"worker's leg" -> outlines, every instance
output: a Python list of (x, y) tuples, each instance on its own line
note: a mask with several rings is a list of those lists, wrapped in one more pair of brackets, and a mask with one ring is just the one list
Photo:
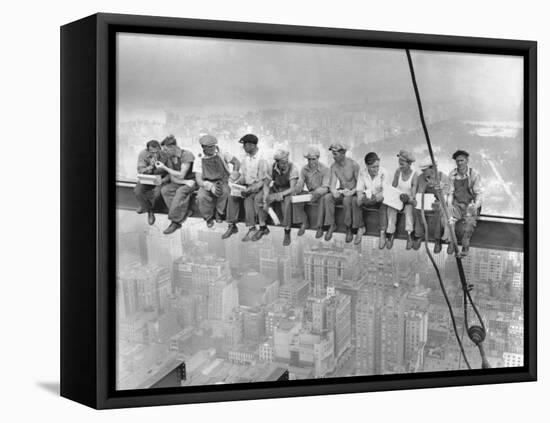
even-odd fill
[(227, 207), (228, 199), (230, 195), (230, 189), (228, 184), (223, 182), (222, 187), (222, 194), (215, 199), (216, 201), (216, 207), (215, 205), (216, 211), (216, 218), (221, 218), (225, 216)]
[(404, 208), (405, 222), (405, 229), (407, 233), (412, 233), (414, 230), (414, 215), (413, 217), (414, 207), (410, 204), (406, 204)]
[(191, 195), (196, 189), (196, 184), (193, 188), (186, 185), (179, 185), (175, 193), (171, 202), (168, 217), (172, 222), (180, 223), (186, 219), (189, 209), (191, 199)]
[(355, 229), (366, 227), (365, 222), (363, 216), (363, 208), (358, 205), (357, 200), (357, 196), (355, 195), (351, 197), (349, 197), (353, 200), (351, 201), (352, 223), (352, 227)]
[(226, 219), (227, 223), (232, 224), (236, 224), (239, 219), (240, 209), (242, 201), (243, 201), (241, 197), (236, 197), (230, 196), (227, 198), (226, 215)]
[(317, 204), (313, 203), (312, 202), (312, 207), (316, 205), (317, 207), (317, 218), (316, 227), (317, 229), (322, 228), (325, 220), (326, 204), (326, 195), (330, 195), (330, 193), (322, 196), (317, 200)]
[(421, 210), (418, 209), (414, 209), (414, 232), (415, 238), (424, 240), (425, 234), (425, 230), (422, 218), (422, 214)]
[(324, 225), (327, 226), (335, 225), (335, 209), (337, 201), (332, 194), (332, 193), (328, 192), (324, 197), (325, 201), (325, 208)]
[(254, 207), (256, 211), (258, 217), (259, 225), (263, 227), (264, 226), (266, 226), (267, 213), (264, 208), (264, 202), (263, 195), (264, 195), (262, 190), (261, 190), (255, 194), (251, 194), (254, 196)]
[(291, 195), (286, 195), (281, 203), (282, 212), (283, 216), (282, 225), (285, 229), (290, 229), (292, 226), (292, 213), (293, 209), (291, 199)]
[(344, 213), (344, 223), (347, 228), (348, 228), (352, 227), (353, 221), (353, 205), (354, 199), (356, 202), (356, 197), (352, 196), (344, 196), (342, 201)]
[(153, 207), (153, 201), (155, 193), (154, 194), (154, 189), (158, 187), (155, 186), (142, 184), (139, 181), (134, 188), (134, 193), (142, 212), (149, 212)]
[[(295, 223), (302, 224), (307, 223), (307, 217), (305, 213), (305, 203), (294, 203), (293, 205), (292, 203), (292, 208), (293, 222)], [(297, 195), (300, 195), (305, 194), (305, 191), (302, 191), (302, 192)]]
[(203, 218), (207, 221), (209, 221), (214, 218), (214, 214), (215, 204), (216, 198), (214, 194), (201, 187), (198, 191), (197, 197), (198, 207), (201, 214)]
[(245, 217), (245, 223), (247, 227), (254, 227), (256, 224), (256, 217), (257, 215), (255, 207), (254, 200), (256, 194), (251, 194), (244, 199)]
[(173, 183), (174, 182), (169, 182), (161, 187), (161, 195), (168, 209), (170, 209), (173, 199), (177, 190), (181, 185)]
[(397, 216), (397, 210), (392, 207), (387, 207), (387, 216), (388, 222), (387, 233), (392, 234), (394, 234), (396, 230)]

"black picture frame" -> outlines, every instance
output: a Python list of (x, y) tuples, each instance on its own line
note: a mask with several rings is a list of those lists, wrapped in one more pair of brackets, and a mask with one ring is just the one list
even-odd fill
[[(524, 41), (327, 28), (218, 21), (99, 13), (61, 27), (61, 395), (96, 409), (330, 394), (531, 381), (537, 380), (536, 268), (537, 222), (536, 180), (537, 96), (537, 44), (533, 41)], [(514, 55), (524, 57), (524, 177), (525, 185), (524, 210), (524, 268), (525, 352), (524, 367), (409, 374), (269, 382), (244, 384), (118, 391), (114, 390), (115, 358), (114, 334), (115, 298), (115, 148), (114, 144), (115, 124), (115, 57), (114, 40), (117, 32), (132, 32), (323, 44)]]

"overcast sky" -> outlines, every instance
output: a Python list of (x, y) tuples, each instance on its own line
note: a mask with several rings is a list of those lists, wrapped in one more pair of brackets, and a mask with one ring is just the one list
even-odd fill
[[(118, 93), (119, 117), (123, 120), (136, 117), (163, 117), (166, 110), (184, 111), (199, 107), (216, 108), (249, 108), (254, 110), (270, 107), (353, 103), (367, 100), (374, 101), (415, 100), (405, 54), (402, 50), (232, 40), (140, 34), (118, 34)], [(503, 56), (422, 52), (412, 51), (418, 83), (423, 100), (468, 104), (480, 110), (485, 110), (491, 119), (510, 120), (520, 117), (521, 100), (523, 96), (523, 66), (521, 58)], [(480, 115), (480, 120), (488, 118)]]

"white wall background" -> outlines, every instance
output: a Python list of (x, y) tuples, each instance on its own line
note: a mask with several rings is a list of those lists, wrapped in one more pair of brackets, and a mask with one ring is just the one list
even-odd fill
[(264, 2), (249, 0), (176, 2), (132, 0), (116, 1), (90, 0), (77, 2), (62, 1), (54, 2), (23, 1), (3, 3), (0, 44), (1, 155), (3, 186), (0, 239), (1, 332), (0, 351), (0, 414), (2, 421), (96, 421), (206, 421), (273, 422), (290, 421), (335, 422), (347, 419), (355, 421), (460, 422), (466, 421), (519, 422), (530, 418), (543, 422), (549, 396), (548, 336), (544, 336), (550, 321), (547, 281), (549, 270), (539, 265), (539, 382), (531, 383), (285, 399), (96, 412), (58, 396), (59, 366), (59, 41), (59, 26), (98, 11), (182, 17), (457, 35), (538, 40), (539, 44), (539, 170), (539, 264), (549, 253), (550, 226), (541, 219), (550, 203), (543, 182), (550, 179), (550, 167), (542, 168), (550, 151), (548, 143), (549, 126), (545, 118), (549, 113), (550, 37), (548, 14), (541, 1), (493, 1), (465, 0), (450, 2), (416, 0), (356, 2), (341, 0), (327, 3), (286, 0)]

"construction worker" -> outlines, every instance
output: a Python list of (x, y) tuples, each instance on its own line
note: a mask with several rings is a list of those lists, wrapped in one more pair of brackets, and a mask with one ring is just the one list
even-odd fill
[[(240, 164), (239, 160), (229, 153), (221, 152), (217, 146), (218, 140), (213, 135), (203, 135), (199, 140), (202, 151), (195, 163), (194, 169), (196, 181), (198, 186), (197, 201), (199, 210), (209, 228), (213, 226), (215, 221), (221, 223), (225, 214), (228, 196), (230, 191), (228, 181), (238, 179)], [(233, 165), (231, 170), (229, 165)]]
[[(324, 233), (323, 229), (325, 208), (325, 195), (329, 192), (330, 186), (330, 169), (325, 165), (319, 161), (320, 153), (319, 149), (314, 146), (310, 146), (304, 155), (307, 160), (307, 164), (301, 169), (298, 181), (295, 190), (296, 194), (312, 194), (311, 203), (317, 205), (316, 238), (321, 238)], [(302, 223), (297, 235), (302, 236), (309, 227), (310, 223), (304, 209), (304, 203), (295, 203), (293, 206), (293, 217), (296, 223)], [(307, 192), (303, 190), (307, 187)]]
[(284, 234), (283, 245), (286, 246), (290, 245), (291, 241), (292, 213), (292, 195), (295, 191), (296, 184), (299, 178), (299, 172), (295, 165), (289, 161), (289, 152), (285, 150), (277, 150), (273, 157), (274, 161), (271, 172), (271, 187), (268, 178), (264, 182), (264, 208), (258, 212), (261, 214), (266, 213), (268, 209), (271, 205), (279, 205), (282, 210), (283, 219), (281, 223), (284, 228)]
[(161, 189), (161, 193), (164, 200), (169, 209), (168, 218), (171, 222), (169, 226), (162, 232), (165, 234), (171, 234), (180, 228), (191, 212), (190, 208), (191, 194), (196, 191), (198, 187), (196, 183), (193, 168), (194, 156), (192, 152), (178, 147), (176, 139), (172, 134), (163, 140), (162, 145), (169, 156), (168, 166), (158, 161), (156, 165), (170, 174), (170, 182), (164, 185)]
[[(235, 196), (229, 196), (227, 203), (227, 214), (226, 219), (229, 225), (227, 230), (222, 236), (223, 240), (238, 232), (237, 223), (239, 219), (239, 214), (241, 202), (244, 202), (245, 216), (245, 224), (249, 229), (242, 241), (256, 240), (269, 233), (269, 230), (266, 225), (264, 212), (260, 216), (259, 209), (264, 207), (264, 181), (269, 179), (269, 166), (268, 162), (259, 151), (258, 144), (258, 137), (253, 134), (246, 134), (239, 141), (243, 146), (245, 154), (240, 163), (239, 177), (234, 183), (245, 186), (241, 194), (243, 198)], [(256, 230), (256, 218), (259, 217), (260, 223), (260, 228)]]
[(156, 162), (159, 161), (166, 164), (169, 157), (161, 150), (161, 144), (156, 140), (151, 140), (146, 144), (146, 148), (139, 153), (137, 165), (137, 173), (149, 175), (161, 175), (162, 179), (160, 185), (151, 185), (143, 184), (138, 181), (134, 189), (134, 193), (138, 202), (139, 206), (137, 210), (137, 214), (148, 213), (148, 224), (152, 226), (155, 222), (154, 208), (157, 200), (161, 197), (161, 185), (169, 181), (169, 176), (167, 172), (156, 167)]
[[(479, 173), (468, 165), (469, 161), (469, 153), (463, 150), (457, 150), (452, 157), (456, 164), (456, 168), (451, 171), (449, 175), (449, 190), (448, 203), (451, 215), (449, 219), (450, 230), (455, 230), (455, 224), (459, 221), (463, 221), (462, 248), (461, 254), (465, 257), (468, 253), (471, 237), (473, 234), (478, 220), (482, 202), (482, 195), (481, 178)], [(451, 254), (455, 253), (452, 241), (450, 241), (447, 252)]]
[[(400, 199), (404, 205), (403, 212), (405, 216), (405, 229), (407, 233), (407, 240), (406, 249), (409, 250), (412, 248), (413, 244), (412, 234), (414, 229), (414, 208), (416, 204), (415, 196), (417, 189), (418, 178), (416, 172), (410, 167), (415, 160), (412, 153), (406, 150), (402, 150), (397, 154), (399, 167), (394, 174), (392, 186), (401, 192)], [(388, 223), (386, 247), (390, 249), (392, 248), (396, 230), (397, 222), (397, 209), (387, 206), (388, 218)]]
[[(419, 165), (421, 172), (418, 178), (417, 193), (431, 194), (435, 195), (438, 190), (442, 190), (442, 195), (446, 196), (449, 191), (448, 177), (440, 171), (437, 172), (437, 181), (434, 167), (430, 157), (423, 160)], [(433, 252), (436, 254), (440, 253), (442, 249), (442, 229), (447, 227), (442, 207), (437, 197), (431, 208), (434, 213), (434, 237), (435, 243)], [(414, 211), (414, 232), (413, 249), (418, 250), (425, 236), (425, 230), (422, 218), (422, 214), (420, 209), (416, 208)]]
[[(369, 152), (364, 156), (365, 167), (360, 170), (357, 188), (357, 204), (361, 210), (372, 209), (378, 209), (379, 224), (378, 222), (380, 236), (379, 241), (379, 249), (385, 248), (386, 242), (386, 232), (388, 224), (387, 219), (387, 207), (383, 202), (383, 186), (387, 181), (388, 178), (386, 170), (380, 167), (380, 160), (378, 156), (375, 152)], [(367, 224), (361, 212), (361, 222), (354, 241), (355, 244), (359, 244), (367, 230)]]
[[(346, 236), (345, 241), (350, 243), (353, 239), (353, 226), (357, 229), (361, 224), (361, 219), (357, 219), (361, 213), (355, 197), (360, 168), (357, 162), (346, 156), (346, 149), (341, 143), (332, 143), (329, 148), (332, 153), (334, 161), (330, 168), (331, 172), (330, 183), (330, 193), (325, 195), (325, 225), (328, 229), (325, 235), (325, 240), (329, 241), (336, 229), (335, 216), (335, 208), (337, 204), (342, 204), (344, 211), (344, 221), (346, 228)], [(354, 225), (354, 215), (356, 224)]]

